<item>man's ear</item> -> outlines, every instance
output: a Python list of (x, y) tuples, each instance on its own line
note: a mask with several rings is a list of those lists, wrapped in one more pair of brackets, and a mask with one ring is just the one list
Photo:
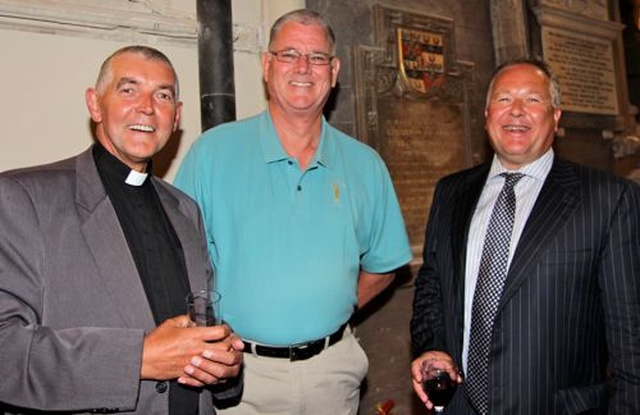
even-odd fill
[(183, 107), (183, 103), (179, 100), (176, 104), (176, 113), (174, 119), (173, 132), (177, 131), (180, 125), (181, 116)]
[(555, 122), (555, 127), (554, 131), (557, 131), (562, 112), (560, 108), (555, 108), (554, 111), (553, 117)]
[(92, 119), (95, 123), (99, 123), (102, 121), (102, 117), (98, 100), (98, 94), (95, 88), (91, 87), (86, 90), (85, 97), (86, 104), (89, 112)]
[(340, 68), (340, 62), (339, 58), (335, 57), (334, 57), (330, 63), (331, 67), (332, 76), (331, 85), (332, 88), (336, 86), (338, 77), (338, 75)]
[(261, 56), (262, 77), (264, 82), (267, 83), (268, 73), (271, 63), (271, 57), (267, 52), (263, 52)]

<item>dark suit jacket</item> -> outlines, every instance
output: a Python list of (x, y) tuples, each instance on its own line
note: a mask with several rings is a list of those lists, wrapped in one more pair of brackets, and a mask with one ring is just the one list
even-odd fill
[[(496, 316), (489, 360), (490, 413), (526, 415), (596, 413), (634, 414), (640, 414), (640, 188), (632, 182), (556, 158), (516, 247)], [(428, 350), (446, 351), (462, 369), (463, 315), (466, 248), (471, 218), (487, 177), (490, 165), (486, 164), (444, 178), (437, 185), (427, 227), (422, 266), (415, 284), (414, 313), (411, 324), (412, 343), (415, 357)], [(447, 412), (455, 414), (472, 414), (463, 386), (457, 392)]]
[[(0, 175), (0, 337), (0, 366), (2, 373), (0, 384), (0, 401), (16, 406), (54, 410), (88, 411), (93, 409), (123, 411), (139, 414), (161, 414), (167, 412), (168, 393), (154, 381), (139, 381), (143, 335), (156, 326), (138, 273), (113, 207), (101, 182), (90, 149), (76, 157), (49, 165), (7, 172)], [(199, 211), (195, 203), (184, 194), (159, 179), (152, 178), (153, 184), (181, 243), (192, 290), (204, 289), (212, 273)], [(202, 414), (214, 413), (211, 393), (201, 393), (200, 406)]]

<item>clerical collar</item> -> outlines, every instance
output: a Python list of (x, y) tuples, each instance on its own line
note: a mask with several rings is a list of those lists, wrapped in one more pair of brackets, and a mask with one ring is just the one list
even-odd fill
[(151, 172), (152, 167), (152, 163), (150, 160), (147, 166), (146, 172), (139, 172), (130, 168), (106, 150), (99, 142), (94, 145), (93, 152), (94, 158), (99, 169), (114, 179), (118, 181), (129, 185), (138, 187), (143, 185)]
[(133, 186), (141, 186), (145, 181), (148, 176), (148, 173), (142, 173), (132, 169), (129, 173), (125, 181), (125, 183)]

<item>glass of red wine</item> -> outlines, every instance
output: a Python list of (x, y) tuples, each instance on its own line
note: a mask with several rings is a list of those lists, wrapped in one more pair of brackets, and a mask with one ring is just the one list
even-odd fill
[(431, 362), (425, 361), (422, 367), (423, 388), (429, 399), (433, 404), (435, 413), (440, 414), (444, 413), (445, 406), (449, 403), (455, 392), (458, 385), (456, 380), (451, 379), (448, 373), (442, 369), (434, 367)]

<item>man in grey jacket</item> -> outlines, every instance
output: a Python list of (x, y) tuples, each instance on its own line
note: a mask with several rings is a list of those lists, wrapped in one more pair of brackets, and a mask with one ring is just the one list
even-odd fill
[(161, 150), (179, 124), (182, 105), (178, 98), (178, 79), (169, 58), (157, 50), (142, 46), (131, 46), (118, 50), (103, 63), (95, 88), (88, 88), (85, 99), (95, 127), (96, 145), (75, 157), (48, 165), (0, 173), (0, 357), (3, 379), (0, 383), (0, 411), (26, 413), (39, 410), (100, 413), (171, 414), (212, 414), (214, 398), (233, 396), (242, 386), (236, 380), (241, 364), (243, 345), (227, 326), (195, 327), (185, 314), (185, 295), (190, 291), (208, 288), (212, 274), (200, 213), (195, 203), (183, 193), (151, 175), (151, 157)]

